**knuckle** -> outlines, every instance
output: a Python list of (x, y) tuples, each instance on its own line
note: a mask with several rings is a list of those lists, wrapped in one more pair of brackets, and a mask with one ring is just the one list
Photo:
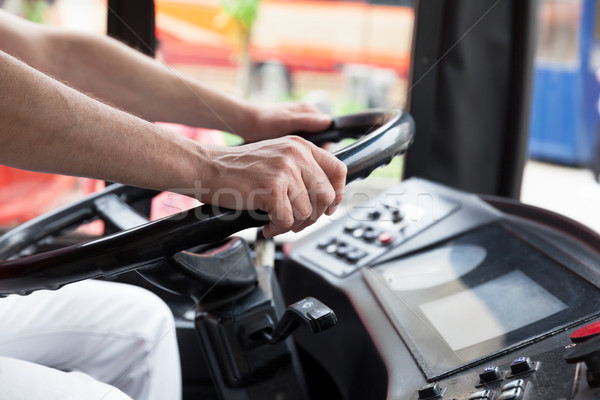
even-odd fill
[(297, 210), (298, 218), (302, 220), (307, 220), (312, 214), (313, 210), (312, 206), (308, 205), (302, 207)]
[(317, 195), (317, 200), (321, 205), (325, 205), (327, 206), (335, 201), (336, 195), (334, 190), (330, 187), (320, 191)]
[(333, 203), (336, 197), (336, 193), (333, 187), (328, 183), (327, 184), (321, 185), (316, 197), (318, 202), (321, 204), (325, 204), (329, 205), (329, 204)]
[(285, 229), (288, 230), (293, 226), (295, 221), (293, 216), (291, 215), (287, 215), (281, 219), (279, 226), (280, 227)]
[(335, 180), (340, 180), (345, 179), (345, 178), (347, 174), (347, 167), (342, 161), (336, 160), (335, 164), (334, 165), (332, 173), (334, 181)]
[(291, 135), (287, 137), (287, 138), (293, 142), (303, 144), (303, 145), (306, 144), (307, 141), (303, 138), (299, 136), (295, 135)]

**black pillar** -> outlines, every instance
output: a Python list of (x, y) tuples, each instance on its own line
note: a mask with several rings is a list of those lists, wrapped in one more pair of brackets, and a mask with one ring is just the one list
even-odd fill
[(417, 130), (414, 143), (407, 153), (406, 176), (418, 176), (471, 192), (519, 198), (523, 168), (526, 159), (535, 35), (536, 0), (418, 0), (416, 6), (415, 33), (408, 108), (415, 120)]
[(108, 0), (107, 31), (108, 35), (121, 41), (138, 50), (143, 53), (153, 57), (156, 49), (155, 22), (155, 13), (154, 0)]

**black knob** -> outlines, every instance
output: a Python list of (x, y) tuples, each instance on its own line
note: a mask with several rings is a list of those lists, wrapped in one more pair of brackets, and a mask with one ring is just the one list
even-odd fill
[(338, 322), (334, 311), (318, 300), (312, 297), (308, 297), (300, 301), (289, 306), (284, 313), (280, 320), (275, 327), (272, 333), (268, 339), (272, 343), (278, 343), (286, 338), (296, 329), (301, 325), (308, 327), (312, 333), (317, 333), (330, 328)]
[(596, 337), (589, 340), (578, 344), (573, 347), (566, 353), (564, 357), (567, 363), (573, 363), (584, 362), (587, 367), (586, 379), (590, 387), (600, 387), (600, 337)]

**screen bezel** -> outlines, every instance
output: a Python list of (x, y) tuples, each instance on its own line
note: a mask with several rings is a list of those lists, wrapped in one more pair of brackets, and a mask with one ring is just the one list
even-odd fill
[[(499, 223), (492, 223), (455, 238), (440, 243), (418, 253), (422, 254), (442, 247), (463, 244), (482, 246), (487, 250), (487, 256), (479, 266), (457, 280), (426, 289), (407, 291), (395, 291), (386, 282), (381, 273), (386, 263), (371, 268), (378, 277), (375, 293), (395, 327), (402, 337), (428, 379), (444, 377), (513, 348), (517, 348), (541, 339), (559, 330), (590, 318), (599, 313), (594, 304), (598, 293), (596, 288), (572, 272), (568, 266), (528, 243)], [(540, 286), (568, 306), (566, 309), (507, 333), (501, 338), (494, 338), (454, 351), (437, 333), (435, 328), (421, 311), (419, 305), (454, 294), (490, 281), (516, 269), (521, 271)], [(401, 261), (407, 256), (395, 261)]]

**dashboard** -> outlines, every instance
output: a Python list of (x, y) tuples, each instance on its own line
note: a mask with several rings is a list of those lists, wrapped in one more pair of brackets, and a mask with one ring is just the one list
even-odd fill
[(350, 210), (347, 215), (285, 248), (287, 261), (280, 273), (283, 291), (288, 296), (315, 295), (338, 314), (338, 326), (316, 337), (296, 335), (297, 344), (327, 370), (344, 398), (484, 400), (537, 399), (588, 399), (600, 397), (600, 377), (596, 377), (596, 358), (600, 358), (600, 344), (596, 344), (600, 332), (599, 315), (600, 239), (583, 227), (561, 216), (515, 202), (468, 194), (421, 179), (410, 179), (380, 193), (377, 197)]

